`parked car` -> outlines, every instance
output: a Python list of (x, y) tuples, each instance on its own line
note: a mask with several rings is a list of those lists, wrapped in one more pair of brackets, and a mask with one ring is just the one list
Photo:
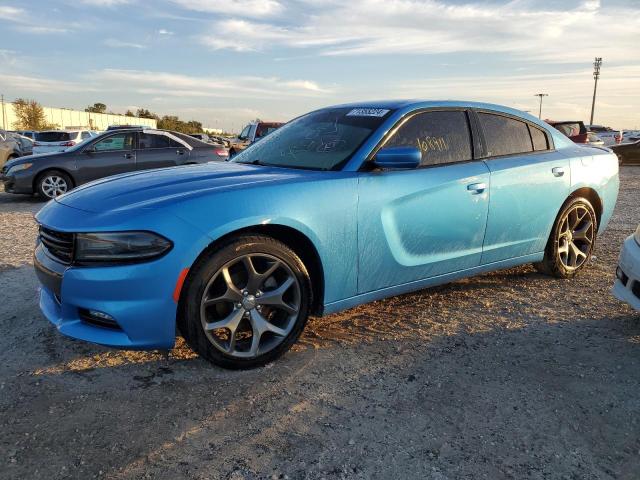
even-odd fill
[(283, 125), (283, 123), (277, 122), (254, 122), (247, 125), (238, 136), (237, 138), (230, 140), (229, 151), (229, 156), (232, 157), (240, 152), (250, 145), (276, 130)]
[(588, 143), (588, 131), (583, 122), (581, 121), (555, 121), (547, 120), (548, 123), (576, 143)]
[(201, 141), (209, 144), (213, 146), (215, 152), (218, 156), (220, 160), (227, 160), (229, 157), (229, 151), (227, 147), (222, 143), (218, 141), (214, 138), (204, 133), (199, 134), (189, 134), (190, 137), (195, 138)]
[(44, 199), (54, 198), (80, 185), (93, 180), (120, 173), (171, 166), (227, 160), (219, 155), (219, 149), (180, 133), (161, 130), (143, 129), (109, 131), (70, 148), (63, 152), (17, 159), (7, 163), (2, 170), (1, 178), (6, 192), (21, 194), (38, 194)]
[(495, 270), (533, 262), (540, 271), (561, 278), (571, 278), (588, 266), (596, 236), (606, 228), (613, 211), (619, 187), (617, 157), (607, 149), (583, 149), (530, 114), (497, 105), (462, 102), (399, 101), (327, 107), (299, 117), (227, 162), (112, 177), (75, 190), (48, 203), (36, 216), (40, 232), (34, 263), (41, 285), (40, 306), (46, 317), (65, 335), (115, 347), (166, 350), (174, 345), (176, 325), (194, 351), (222, 367), (249, 368), (270, 362), (288, 350), (301, 333), (309, 315), (327, 314), (368, 302)]
[(5, 163), (21, 156), (22, 154), (18, 141), (6, 131), (0, 129), (0, 167), (6, 164)]
[(623, 138), (623, 130), (615, 130), (609, 127), (598, 125), (588, 125), (586, 127), (589, 132), (593, 132), (603, 141), (605, 146), (609, 146), (617, 144), (621, 142)]
[(61, 152), (82, 142), (90, 138), (96, 136), (94, 132), (87, 130), (50, 130), (46, 131), (36, 132), (35, 142), (33, 146), (33, 153), (36, 154)]
[(34, 142), (31, 138), (12, 132), (8, 132), (9, 136), (13, 137), (18, 143), (20, 148), (20, 152), (21, 156), (31, 155), (33, 152), (33, 146)]
[(627, 303), (636, 310), (640, 310), (640, 224), (634, 234), (628, 237), (625, 241), (622, 248), (616, 272), (616, 278), (613, 289), (613, 293), (618, 299)]
[(632, 143), (636, 141), (640, 140), (640, 130), (632, 130), (628, 131), (625, 131), (623, 134), (622, 143)]
[(615, 145), (610, 147), (618, 157), (621, 165), (625, 164), (640, 164), (640, 140), (630, 143)]

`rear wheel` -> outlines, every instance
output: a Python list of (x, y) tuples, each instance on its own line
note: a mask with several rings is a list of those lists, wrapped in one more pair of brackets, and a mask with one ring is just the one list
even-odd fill
[(37, 193), (42, 197), (46, 199), (52, 199), (69, 191), (73, 186), (71, 178), (66, 173), (56, 170), (53, 170), (42, 173), (38, 178), (36, 185)]
[(559, 278), (570, 278), (574, 276), (587, 265), (591, 257), (595, 244), (597, 229), (597, 217), (591, 204), (586, 198), (575, 198), (566, 203), (557, 218), (546, 247), (543, 261), (534, 265), (540, 272), (555, 276)]
[(284, 354), (299, 337), (307, 320), (311, 303), (311, 284), (306, 268), (296, 253), (280, 242), (265, 236), (240, 236), (208, 254), (195, 265), (190, 273), (181, 302), (178, 322), (179, 328), (188, 344), (200, 355), (219, 366), (237, 369), (252, 368), (266, 364)]

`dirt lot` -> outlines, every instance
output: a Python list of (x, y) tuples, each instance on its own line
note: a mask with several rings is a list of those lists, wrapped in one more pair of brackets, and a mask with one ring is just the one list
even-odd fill
[(0, 478), (12, 479), (100, 478), (219, 479), (289, 478), (562, 479), (640, 479), (640, 315), (610, 296), (613, 273), (620, 245), (640, 221), (640, 167), (623, 168), (620, 200), (609, 228), (599, 241), (594, 262), (576, 281), (562, 281), (537, 274), (529, 265), (375, 303), (310, 322), (301, 344), (277, 363), (249, 372), (223, 371), (204, 362), (181, 344), (166, 357), (159, 353), (120, 352), (64, 338), (39, 314), (36, 301), (36, 280), (29, 263), (35, 231), (32, 215), (41, 206), (36, 201), (0, 193), (0, 287), (5, 294), (0, 309)]

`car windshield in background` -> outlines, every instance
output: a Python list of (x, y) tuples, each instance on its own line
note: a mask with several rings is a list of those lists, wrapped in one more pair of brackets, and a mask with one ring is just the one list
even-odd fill
[(339, 169), (390, 114), (392, 110), (377, 108), (355, 108), (349, 107), (326, 109), (311, 113), (294, 120), (271, 133), (266, 137), (248, 148), (234, 158), (232, 162), (257, 164), (293, 168), (325, 170)]
[[(69, 141), (71, 138), (71, 134), (68, 132), (37, 132), (35, 140), (39, 142), (60, 142)], [(73, 137), (74, 135), (74, 139), (76, 135), (74, 132)]]

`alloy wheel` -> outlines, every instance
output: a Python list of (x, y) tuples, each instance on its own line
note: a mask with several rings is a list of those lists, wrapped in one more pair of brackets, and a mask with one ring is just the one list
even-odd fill
[(560, 230), (558, 236), (558, 244), (557, 251), (560, 261), (567, 270), (571, 271), (580, 268), (587, 260), (592, 249), (595, 236), (594, 220), (589, 209), (582, 205), (578, 204), (566, 212), (560, 223)]
[(43, 193), (49, 198), (54, 198), (67, 192), (68, 190), (68, 185), (65, 179), (60, 176), (56, 175), (52, 175), (45, 177), (42, 181), (41, 185)]
[(282, 260), (274, 256), (260, 253), (239, 256), (222, 266), (211, 278), (205, 287), (200, 306), (200, 314), (202, 326), (208, 339), (217, 349), (230, 356), (242, 358), (253, 358), (268, 352), (282, 343), (294, 327), (300, 310), (301, 300), (301, 287), (291, 268)]

